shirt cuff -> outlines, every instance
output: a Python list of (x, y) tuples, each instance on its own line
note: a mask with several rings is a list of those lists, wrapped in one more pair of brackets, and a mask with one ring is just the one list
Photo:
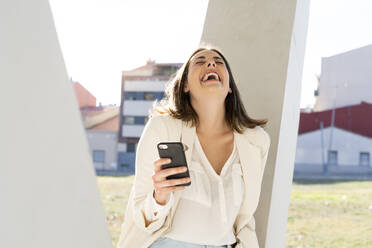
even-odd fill
[(147, 196), (146, 200), (145, 201), (145, 211), (146, 219), (151, 222), (152, 221), (160, 218), (167, 215), (168, 214), (170, 209), (173, 204), (174, 199), (173, 194), (173, 192), (170, 193), (170, 198), (166, 204), (165, 205), (161, 205), (156, 202), (153, 195), (154, 191), (151, 191)]

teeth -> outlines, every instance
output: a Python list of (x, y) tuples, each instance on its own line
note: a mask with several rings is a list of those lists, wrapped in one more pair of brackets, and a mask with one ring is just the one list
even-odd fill
[(218, 74), (214, 73), (215, 72), (211, 72), (209, 73), (204, 76), (202, 81), (206, 81), (208, 78), (208, 77), (213, 75), (215, 78), (215, 79), (219, 80), (219, 78)]

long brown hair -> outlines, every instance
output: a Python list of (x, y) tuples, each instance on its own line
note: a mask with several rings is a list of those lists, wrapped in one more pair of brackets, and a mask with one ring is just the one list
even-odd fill
[[(184, 87), (187, 80), (188, 71), (191, 58), (200, 51), (207, 50), (213, 51), (219, 54), (224, 61), (228, 71), (229, 77), (229, 85), (232, 91), (231, 93), (227, 94), (225, 101), (225, 118), (229, 127), (240, 133), (244, 133), (244, 128), (253, 128), (258, 125), (264, 127), (268, 121), (267, 119), (261, 119), (259, 120), (250, 118), (247, 114), (243, 104), (241, 100), (240, 95), (231, 71), (229, 64), (226, 59), (216, 47), (209, 46), (201, 46), (192, 53), (188, 60), (176, 73), (168, 82), (165, 91), (165, 97), (160, 101), (160, 105), (157, 105), (157, 99), (153, 105), (153, 110), (158, 114), (168, 114), (173, 117), (187, 122), (191, 122), (194, 127), (199, 121), (197, 114), (193, 108), (190, 101), (190, 96), (188, 92), (184, 92)], [(149, 118), (154, 114), (150, 111)]]

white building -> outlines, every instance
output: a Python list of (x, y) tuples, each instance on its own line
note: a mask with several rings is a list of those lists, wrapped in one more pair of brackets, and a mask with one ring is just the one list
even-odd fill
[(372, 104), (363, 101), (360, 105), (352, 105), (336, 108), (334, 112), (334, 126), (331, 125), (332, 115), (333, 110), (329, 110), (314, 112), (301, 112), (300, 117), (299, 132), (296, 151), (294, 176), (301, 174), (303, 175), (322, 174), (326, 171), (344, 176), (349, 176), (355, 174), (372, 177), (372, 165), (371, 161), (372, 147)]
[(96, 106), (96, 97), (87, 90), (84, 86), (77, 82), (72, 82), (74, 87), (75, 94), (79, 105), (82, 121), (85, 128), (89, 146), (89, 149), (94, 166), (96, 170), (106, 170), (116, 171), (118, 154), (117, 150), (118, 144), (119, 116), (119, 107), (110, 105), (108, 106)]
[(329, 172), (342, 174), (346, 176), (351, 174), (368, 175), (372, 177), (371, 155), (372, 151), (372, 51), (372, 45), (363, 47), (322, 59), (321, 73), (318, 88), (314, 93), (317, 98), (313, 111), (301, 111), (298, 135), (294, 174), (299, 173), (322, 173)]
[(104, 106), (101, 110), (86, 117), (85, 124), (88, 142), (89, 144), (90, 152), (96, 170), (117, 170), (118, 148), (118, 140), (119, 118), (119, 107), (113, 106)]
[(318, 88), (315, 92), (315, 96), (317, 96), (314, 108), (315, 111), (321, 111), (333, 108), (334, 107), (340, 107), (358, 104), (362, 101), (372, 103), (372, 45), (368, 45), (363, 47), (329, 57), (322, 58), (321, 71)]
[(138, 142), (148, 118), (149, 112), (156, 98), (159, 102), (164, 96), (165, 87), (171, 76), (183, 65), (179, 63), (156, 63), (150, 60), (145, 65), (130, 71), (122, 71), (122, 86), (121, 99), (120, 120), (118, 154), (118, 165), (119, 169), (126, 170), (130, 169), (134, 170), (135, 154)]
[[(370, 155), (372, 152), (372, 139), (334, 126), (332, 143), (332, 147), (330, 149), (330, 139), (332, 127), (327, 127), (322, 130), (320, 129), (303, 134), (298, 137), (296, 155), (296, 163), (304, 165), (309, 164), (317, 164), (328, 163), (333, 165), (346, 166), (371, 166)], [(329, 150), (329, 153), (325, 152)]]

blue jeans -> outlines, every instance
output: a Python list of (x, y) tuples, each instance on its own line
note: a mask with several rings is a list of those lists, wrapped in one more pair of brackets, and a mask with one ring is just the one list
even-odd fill
[(172, 239), (165, 237), (160, 237), (152, 243), (148, 248), (232, 248), (232, 246), (230, 245), (215, 246), (213, 245), (202, 245), (185, 242)]

